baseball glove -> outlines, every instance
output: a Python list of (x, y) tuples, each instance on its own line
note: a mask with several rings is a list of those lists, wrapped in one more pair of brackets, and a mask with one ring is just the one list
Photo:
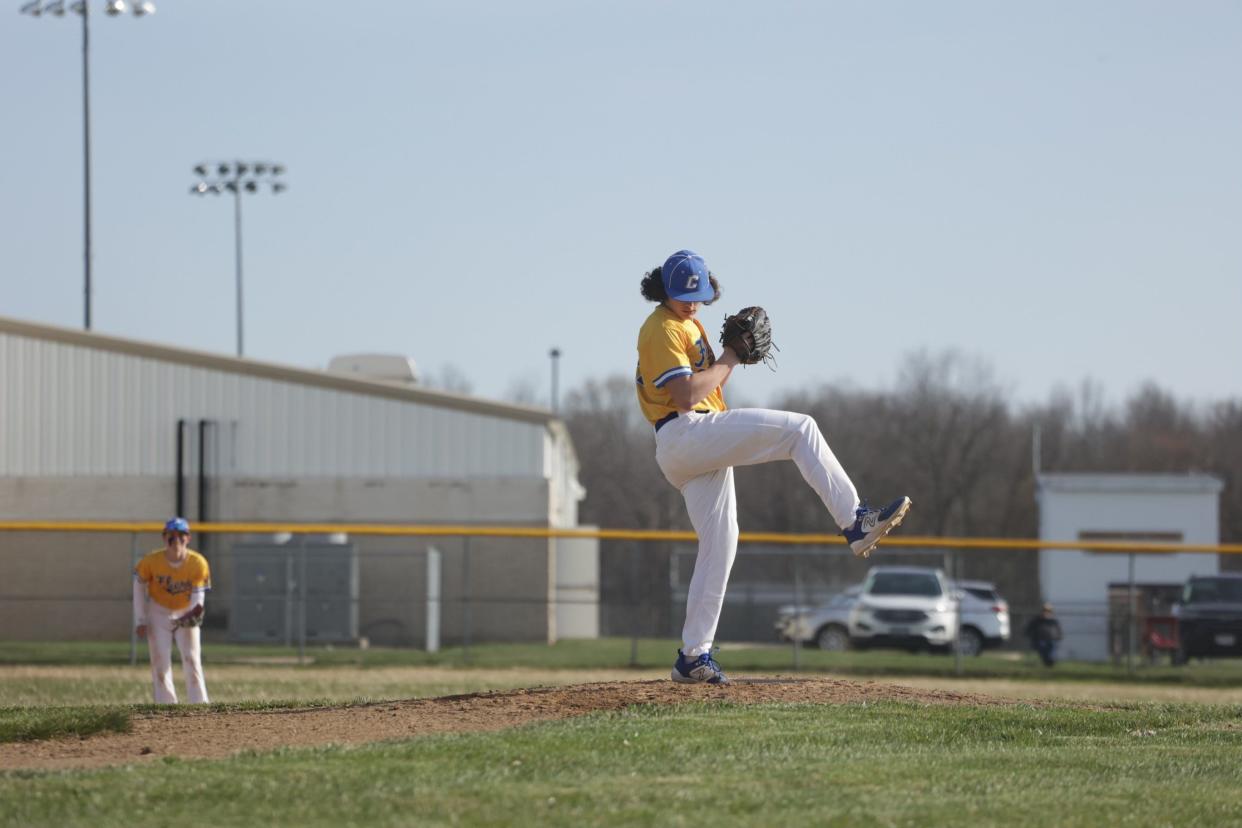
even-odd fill
[(771, 321), (763, 307), (751, 306), (725, 318), (720, 337), (721, 345), (733, 349), (741, 363), (751, 365), (775, 360), (770, 351), (776, 347), (772, 341)]
[(173, 628), (197, 627), (203, 623), (204, 608), (201, 604), (197, 604), (189, 611), (173, 620)]

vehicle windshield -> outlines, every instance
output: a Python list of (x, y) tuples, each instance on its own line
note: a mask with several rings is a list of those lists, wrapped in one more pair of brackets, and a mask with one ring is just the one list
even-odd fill
[(851, 604), (857, 600), (859, 589), (855, 587), (834, 596), (824, 605), (827, 607), (839, 607)]
[(940, 596), (942, 592), (939, 580), (933, 574), (913, 573), (891, 573), (876, 573), (871, 580), (868, 592), (872, 595), (908, 595), (934, 597)]
[(1224, 578), (1202, 578), (1189, 581), (1184, 588), (1183, 601), (1188, 604), (1197, 603), (1242, 603), (1242, 579)]
[(966, 592), (970, 595), (983, 601), (990, 602), (998, 601), (999, 597), (994, 591), (985, 588), (967, 587)]

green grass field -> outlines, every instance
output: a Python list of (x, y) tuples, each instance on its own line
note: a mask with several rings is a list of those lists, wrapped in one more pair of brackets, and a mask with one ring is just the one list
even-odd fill
[(0, 825), (167, 825), (195, 821), (213, 825), (770, 825), (1235, 825), (1242, 821), (1242, 726), (1237, 708), (1150, 706), (1116, 710), (938, 707), (883, 703), (833, 706), (775, 705), (752, 707), (694, 704), (671, 708), (640, 708), (497, 732), (432, 737), (353, 748), (286, 750), (223, 761), (174, 761), (96, 771), (0, 774)]
[[(0, 825), (163, 826), (192, 819), (212, 825), (770, 825), (1242, 825), (1242, 707), (1233, 697), (1242, 680), (1242, 665), (1231, 662), (1140, 668), (1132, 676), (1105, 665), (1061, 665), (1049, 672), (1027, 660), (990, 656), (966, 661), (966, 677), (953, 677), (953, 658), (880, 652), (831, 654), (803, 651), (803, 668), (826, 673), (970, 689), (1030, 687), (1036, 696), (1057, 697), (1056, 688), (1094, 688), (1094, 705), (930, 706), (897, 703), (646, 706), (494, 732), (433, 736), (355, 747), (287, 749), (224, 760), (164, 760), (99, 770), (0, 772)], [(418, 651), (315, 649), (299, 667), (285, 650), (208, 644), (206, 662), (209, 685), (220, 710), (333, 704), (666, 674), (670, 641), (640, 641), (634, 660), (628, 639), (586, 643), (481, 646), (429, 656)], [(125, 729), (149, 698), (144, 651), (137, 667), (128, 666), (128, 645), (122, 644), (0, 645), (0, 741)], [(720, 656), (734, 673), (790, 672), (789, 649), (726, 647)], [(1212, 704), (1120, 701), (1146, 691), (1218, 699)]]
[[(365, 668), (422, 666), (563, 669), (667, 669), (676, 655), (677, 644), (674, 640), (613, 638), (590, 641), (563, 641), (553, 645), (510, 643), (447, 648), (432, 655), (416, 649), (377, 648), (307, 648), (303, 666)], [(1030, 653), (988, 652), (979, 657), (962, 659), (962, 675), (969, 677), (1067, 681), (1071, 680), (1179, 684), (1190, 686), (1242, 687), (1242, 658), (1195, 663), (1185, 666), (1135, 664), (1132, 674), (1121, 665), (1064, 662), (1049, 670), (1041, 666)], [(955, 660), (947, 655), (880, 650), (860, 652), (826, 653), (813, 648), (801, 648), (798, 667), (801, 671), (866, 676), (954, 676)], [(0, 665), (128, 665), (129, 645), (125, 642), (0, 642)], [(718, 655), (727, 667), (736, 671), (790, 672), (795, 667), (792, 646), (725, 644)], [(298, 665), (297, 649), (208, 642), (203, 648), (206, 667), (225, 664), (279, 666)], [(137, 651), (139, 664), (147, 663), (144, 644)]]

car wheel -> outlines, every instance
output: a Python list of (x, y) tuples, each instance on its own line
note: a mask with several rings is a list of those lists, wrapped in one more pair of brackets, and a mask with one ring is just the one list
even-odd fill
[(960, 630), (959, 640), (957, 646), (962, 655), (967, 656), (976, 656), (980, 655), (983, 649), (983, 639), (981, 634), (973, 628), (965, 627)]
[(845, 629), (836, 625), (830, 625), (821, 629), (816, 635), (816, 643), (821, 650), (832, 652), (839, 652), (847, 650), (850, 645), (849, 637)]

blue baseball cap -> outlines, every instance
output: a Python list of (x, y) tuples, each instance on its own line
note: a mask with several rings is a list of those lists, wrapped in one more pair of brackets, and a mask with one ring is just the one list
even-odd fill
[(710, 282), (709, 271), (704, 259), (694, 251), (683, 249), (671, 255), (665, 262), (661, 269), (664, 289), (670, 299), (688, 302), (699, 302), (711, 300), (715, 297), (715, 291)]
[(181, 517), (176, 517), (167, 521), (164, 527), (164, 532), (177, 532), (186, 534), (190, 534), (190, 527), (188, 521)]

